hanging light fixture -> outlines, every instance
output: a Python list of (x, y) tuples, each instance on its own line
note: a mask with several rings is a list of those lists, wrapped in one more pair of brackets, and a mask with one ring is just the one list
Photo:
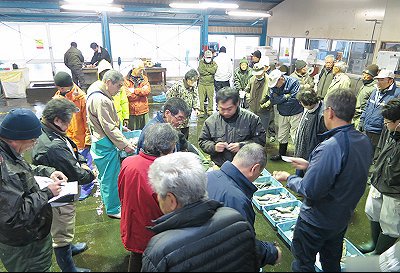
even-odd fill
[(97, 0), (93, 1), (87, 0), (66, 0), (66, 2), (61, 4), (60, 5), (60, 9), (64, 10), (73, 11), (85, 11), (89, 12), (93, 11), (98, 12), (122, 12), (124, 8), (120, 5), (112, 5), (113, 0)]
[(186, 3), (180, 2), (174, 2), (169, 4), (170, 7), (173, 8), (193, 9), (206, 9), (210, 8), (217, 9), (236, 9), (240, 6), (238, 5), (233, 3), (213, 2), (194, 2), (190, 3), (184, 2)]
[(273, 13), (269, 12), (263, 12), (246, 10), (244, 11), (237, 10), (233, 10), (231, 11), (227, 11), (226, 13), (230, 16), (240, 17), (255, 18), (264, 18), (271, 17)]

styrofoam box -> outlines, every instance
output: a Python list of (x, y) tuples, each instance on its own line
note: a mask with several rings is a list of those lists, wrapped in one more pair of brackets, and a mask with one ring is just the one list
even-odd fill
[[(135, 137), (139, 138), (142, 130), (131, 130), (133, 131), (123, 132), (124, 137), (128, 139), (135, 138)], [(121, 151), (120, 152), (120, 157), (123, 158), (127, 158), (125, 157), (130, 156), (123, 150)], [(134, 153), (137, 154), (137, 152)]]
[(290, 248), (293, 237), (293, 235), (294, 229), (291, 227), (294, 227), (297, 221), (298, 220), (292, 220), (294, 221), (290, 221), (279, 223), (276, 225), (278, 233), (282, 238), (289, 246), (289, 248)]
[(264, 214), (273, 227), (276, 227), (277, 224), (284, 222), (290, 222), (295, 220), (299, 217), (293, 218), (282, 219), (281, 221), (274, 221), (272, 217), (270, 216), (269, 211), (273, 210), (277, 207), (290, 207), (294, 206), (297, 207), (301, 207), (302, 203), (301, 201), (295, 200), (297, 201), (292, 201), (281, 203), (265, 206), (262, 209)]
[(266, 205), (271, 205), (276, 203), (268, 203), (264, 205), (261, 205), (258, 201), (258, 200), (253, 197), (256, 196), (262, 196), (266, 194), (278, 194), (283, 193), (289, 196), (289, 201), (288, 199), (277, 202), (278, 203), (282, 203), (290, 201), (294, 201), (298, 199), (286, 189), (282, 187), (279, 187), (275, 188), (267, 189), (263, 190), (259, 190), (254, 193), (252, 200), (253, 204), (258, 208), (256, 209), (262, 210), (262, 207)]

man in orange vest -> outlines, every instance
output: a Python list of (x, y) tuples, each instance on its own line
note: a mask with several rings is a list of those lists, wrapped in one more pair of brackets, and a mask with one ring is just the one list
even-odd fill
[[(70, 125), (67, 131), (67, 135), (70, 139), (74, 141), (78, 148), (80, 153), (86, 158), (88, 162), (88, 166), (92, 167), (92, 159), (90, 153), (90, 144), (91, 146), (90, 133), (87, 125), (86, 106), (86, 94), (72, 81), (72, 77), (66, 72), (59, 72), (54, 76), (54, 81), (57, 91), (54, 97), (60, 96), (65, 98), (73, 102), (79, 110), (79, 112), (75, 113), (72, 118)], [(94, 186), (94, 182), (92, 182), (82, 186), (81, 190), (81, 194), (79, 200), (83, 200), (89, 196)]]

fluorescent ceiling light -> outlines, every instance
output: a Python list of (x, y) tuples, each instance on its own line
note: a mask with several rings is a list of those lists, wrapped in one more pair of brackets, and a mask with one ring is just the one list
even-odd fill
[(66, 10), (85, 11), (92, 11), (101, 12), (105, 11), (112, 12), (122, 12), (123, 10), (121, 6), (117, 6), (99, 5), (91, 5), (81, 4), (83, 5), (77, 4), (73, 5), (65, 4), (67, 5), (62, 5), (59, 7)]
[(236, 4), (232, 3), (212, 2), (206, 2), (184, 3), (180, 2), (178, 3), (170, 3), (169, 6), (173, 8), (193, 9), (206, 9), (210, 8), (221, 9), (237, 9), (239, 6)]
[(266, 17), (270, 17), (273, 15), (269, 12), (265, 12), (251, 11), (227, 11), (226, 13), (231, 16), (240, 17), (248, 17), (257, 18)]
[(66, 2), (71, 3), (88, 4), (109, 4), (113, 3), (113, 0), (63, 0)]

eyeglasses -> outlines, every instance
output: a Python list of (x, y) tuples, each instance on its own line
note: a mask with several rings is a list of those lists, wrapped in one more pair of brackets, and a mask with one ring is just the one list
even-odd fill
[(175, 119), (182, 122), (185, 121), (186, 117), (182, 116), (178, 116), (178, 114), (176, 115), (172, 115)]

